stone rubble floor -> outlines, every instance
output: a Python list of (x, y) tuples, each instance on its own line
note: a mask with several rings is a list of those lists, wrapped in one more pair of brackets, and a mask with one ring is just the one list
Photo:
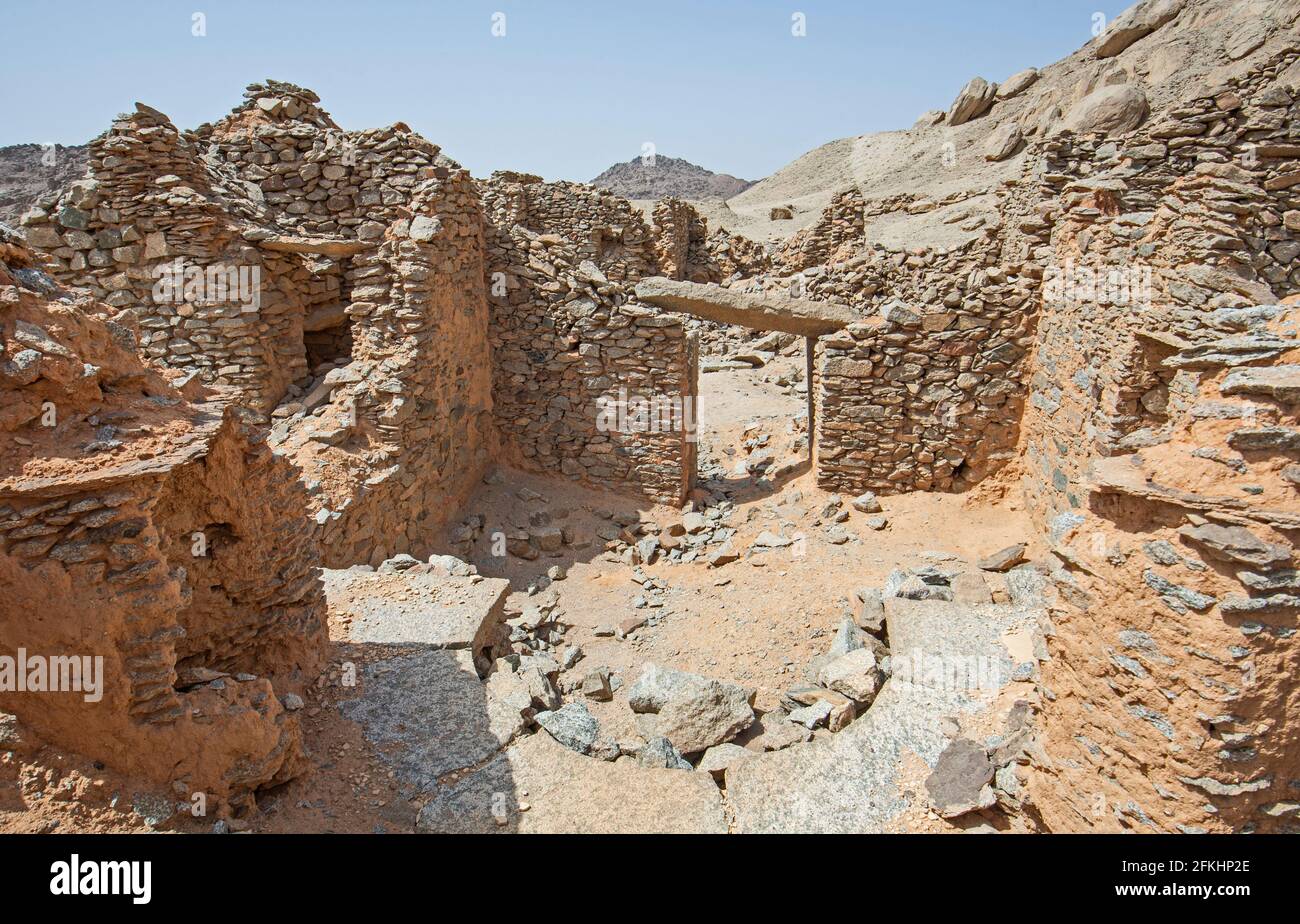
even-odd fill
[[(783, 357), (772, 368), (707, 373), (701, 403), (701, 472), (724, 478), (736, 506), (728, 518), (739, 559), (724, 565), (657, 563), (633, 567), (594, 534), (611, 522), (600, 513), (631, 514), (662, 526), (682, 520), (682, 512), (507, 468), (481, 487), (462, 513), (484, 515), (485, 529), (470, 557), (481, 578), (325, 571), (331, 645), (326, 684), (308, 694), (301, 718), (312, 767), (299, 778), (258, 796), (258, 812), (230, 823), (231, 830), (260, 832), (569, 831), (913, 831), (985, 828), (978, 815), (948, 822), (927, 809), (923, 785), (952, 729), (941, 717), (956, 714), (966, 737), (994, 735), (1020, 683), (974, 699), (945, 698), (888, 684), (869, 710), (838, 733), (817, 729), (813, 741), (743, 759), (718, 782), (707, 772), (642, 768), (629, 756), (610, 762), (572, 752), (520, 717), (518, 707), (478, 677), (472, 654), (502, 618), (552, 595), (567, 632), (552, 656), (576, 644), (584, 656), (559, 676), (565, 688), (602, 666), (618, 688), (607, 703), (567, 688), (565, 702), (583, 702), (608, 737), (636, 744), (641, 733), (626, 694), (647, 662), (752, 687), (760, 720), (735, 741), (752, 747), (764, 729), (761, 714), (777, 706), (782, 691), (803, 682), (803, 667), (827, 649), (857, 587), (880, 587), (891, 570), (915, 566), (930, 551), (973, 561), (1027, 537), (1027, 517), (996, 478), (971, 495), (914, 494), (880, 498), (888, 525), (877, 531), (845, 501), (847, 542), (831, 543), (822, 511), (830, 497), (800, 462), (799, 394), (775, 383)], [(112, 805), (113, 784), (103, 782), (68, 801), (52, 799), (0, 806), (0, 828), (16, 831), (149, 830), (128, 805)], [(1028, 618), (1021, 607), (990, 605), (986, 610), (927, 608), (932, 617), (901, 624), (889, 606), (891, 643), (897, 651), (911, 632), (967, 651), (1008, 652), (1008, 632)], [(576, 541), (532, 561), (490, 554), (490, 533), (540, 508), (571, 529)], [(793, 472), (777, 480), (738, 477), (735, 466), (763, 448), (772, 451), (772, 466)], [(763, 533), (807, 537), (802, 546), (748, 550)], [(176, 815), (166, 829), (206, 833), (213, 822)], [(566, 574), (541, 593), (529, 594), (557, 564)], [(38, 763), (12, 769), (24, 778), (51, 772)], [(632, 579), (638, 574), (664, 586), (651, 591)], [(607, 635), (630, 619), (640, 627)]]
[[(566, 573), (548, 588), (568, 629), (553, 657), (578, 644), (584, 657), (560, 675), (562, 686), (605, 666), (620, 689), (608, 703), (586, 699), (577, 688), (565, 693), (565, 702), (583, 701), (605, 733), (619, 741), (640, 739), (625, 693), (646, 661), (756, 688), (759, 713), (777, 706), (781, 691), (802, 681), (802, 667), (827, 649), (857, 587), (882, 585), (890, 570), (917, 565), (923, 552), (945, 552), (970, 562), (1028, 536), (1025, 514), (993, 484), (972, 495), (915, 494), (881, 498), (888, 527), (873, 531), (855, 510), (844, 525), (853, 538), (837, 546), (826, 539), (818, 516), (829, 497), (806, 471), (776, 485), (735, 478), (734, 543), (742, 558), (720, 567), (660, 562), (638, 568), (667, 587), (650, 595), (633, 578), (634, 569), (594, 535), (606, 512), (626, 512), (665, 526), (682, 512), (506, 468), (495, 484), (484, 484), (462, 512), (483, 514), (486, 529), (470, 559), (485, 580), (360, 575), (372, 598), (360, 601), (330, 580), (331, 684), (303, 713), (314, 771), (262, 798), (254, 831), (416, 831), (456, 831), (597, 831), (951, 830), (955, 827), (925, 810), (922, 783), (946, 741), (939, 721), (945, 714), (963, 714), (962, 729), (994, 729), (1008, 691), (972, 700), (887, 687), (870, 710), (837, 734), (819, 728), (811, 742), (742, 761), (720, 787), (707, 772), (642, 768), (629, 756), (610, 762), (569, 751), (494, 697), (475, 671), (470, 651), (477, 618), (488, 621), (499, 580), (508, 582), (505, 611), (518, 612), (541, 596), (527, 593), (556, 564)], [(701, 458), (744, 458), (745, 429), (781, 436), (798, 397), (761, 380), (760, 369), (706, 375)], [(547, 509), (579, 537), (574, 545), (532, 561), (491, 555), (489, 535), (521, 510)], [(990, 605), (986, 612), (914, 630), (931, 644), (945, 631), (958, 650), (1004, 651), (1007, 626), (1028, 618), (1021, 607)], [(745, 551), (762, 531), (806, 535), (805, 548)], [(711, 420), (706, 408), (736, 404), (742, 392), (746, 419)], [(651, 619), (629, 633), (604, 634), (630, 617)], [(355, 663), (355, 687), (342, 683), (344, 662)], [(774, 439), (786, 459), (800, 448)]]

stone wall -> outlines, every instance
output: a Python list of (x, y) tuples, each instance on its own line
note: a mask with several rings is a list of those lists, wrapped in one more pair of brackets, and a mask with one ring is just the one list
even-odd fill
[[(355, 132), (338, 129), (309, 90), (273, 82), (250, 86), (240, 107), (216, 124), (181, 133), (160, 113), (142, 104), (92, 143), (89, 176), (23, 218), (29, 242), (49, 253), (47, 267), (59, 280), (102, 297), (141, 329), (141, 353), (207, 383), (234, 387), (240, 401), (276, 420), (271, 442), (305, 469), (325, 559), (331, 566), (382, 560), (388, 553), (427, 551), (433, 533), (478, 479), (495, 443), (490, 412), (486, 294), (483, 287), (483, 221), (476, 188), (468, 174), (404, 125)], [(255, 294), (188, 289), (193, 271), (202, 283), (221, 268), (236, 270)], [(182, 273), (180, 289), (166, 287), (171, 267)]]
[[(921, 215), (987, 194), (988, 190), (982, 189), (958, 191), (936, 200), (909, 194), (901, 194), (882, 198), (867, 198), (857, 187), (851, 187), (835, 194), (816, 222), (794, 234), (772, 257), (772, 262), (783, 275), (825, 266), (856, 255), (867, 242), (867, 227), (872, 219), (901, 212), (911, 215)], [(963, 230), (976, 230), (984, 224), (977, 219), (967, 217)]]
[(300, 733), (289, 697), (317, 679), (324, 653), (323, 602), (303, 489), (292, 467), (272, 456), (252, 414), (191, 384), (181, 393), (135, 355), (135, 330), (106, 318), (110, 308), (59, 293), (20, 246), (0, 246), (0, 529), (0, 651), (8, 658), (102, 658), (100, 698), (84, 688), (51, 692), (11, 690), (0, 695), (0, 709), (14, 714), (43, 741), (84, 755), (185, 799), (201, 790), (217, 815), (243, 803), (256, 789), (282, 782), (302, 770)]
[(291, 398), (273, 412), (272, 445), (298, 462), (313, 492), (312, 510), (320, 529), (321, 552), (329, 566), (379, 562), (398, 552), (426, 556), (441, 525), (461, 507), (495, 453), (496, 435), (491, 412), (491, 370), (483, 255), (483, 219), (475, 185), (465, 171), (439, 168), (413, 192), (412, 217), (395, 220), (378, 248), (351, 259), (348, 277), (350, 298), (345, 314), (352, 333), (352, 351), (347, 364), (320, 370), (301, 398)]
[[(1044, 678), (1046, 743), (1032, 787), (1039, 813), (1055, 829), (1163, 831), (1294, 831), (1299, 746), (1288, 690), (1300, 660), (1294, 629), (1300, 598), (1293, 568), (1296, 516), (1300, 323), (1295, 308), (1276, 304), (1297, 296), (1300, 210), (1299, 88), (1278, 81), (1300, 56), (1293, 48), (1229, 84), (1212, 88), (1121, 140), (1061, 134), (1046, 143), (1040, 177), (1045, 202), (1025, 227), (1051, 247), (1024, 437), (1026, 499), (1054, 553), (1046, 564), (1056, 629)], [(1105, 283), (1128, 278), (1139, 290)]]
[[(682, 396), (692, 393), (687, 338), (682, 318), (637, 303), (626, 284), (653, 273), (657, 266), (653, 238), (625, 199), (578, 184), (548, 184), (515, 174), (497, 174), (481, 186), (489, 225), (488, 285), (492, 312), (493, 410), (507, 460), (531, 471), (558, 472), (577, 481), (638, 493), (663, 502), (679, 503), (687, 487), (689, 451), (682, 422)], [(635, 418), (639, 398), (651, 400), (668, 413), (639, 423)], [(622, 403), (633, 415), (618, 414)]]
[(817, 342), (816, 466), (819, 485), (841, 491), (965, 490), (1014, 460), (1026, 390), (1026, 361), (1035, 336), (1040, 269), (1026, 253), (1013, 254), (1006, 231), (1016, 223), (1024, 197), (1013, 184), (997, 191), (1002, 221), (985, 224), (979, 236), (953, 248), (887, 246), (862, 239), (867, 219), (895, 210), (930, 211), (937, 204), (907, 196), (868, 201), (854, 188), (837, 195), (818, 223), (797, 235), (772, 259), (772, 271), (730, 284), (744, 291), (780, 291), (795, 297), (845, 306), (858, 312), (863, 320)]
[(818, 483), (834, 490), (961, 490), (977, 482), (1013, 458), (1024, 395), (1023, 362), (1033, 338), (1032, 281), (996, 266), (956, 270), (957, 260), (937, 260), (933, 277), (952, 287), (936, 301), (888, 301), (872, 316), (820, 341), (816, 414), (816, 451)]
[(611, 192), (585, 184), (566, 182), (544, 182), (538, 176), (499, 170), (480, 186), (489, 223), (500, 232), (509, 233), (516, 226), (549, 238), (562, 238), (573, 248), (578, 261), (588, 260), (594, 263), (610, 281), (621, 283), (634, 281), (659, 271), (655, 240), (643, 217), (628, 201)]
[[(238, 387), (250, 405), (267, 411), (308, 374), (301, 322), (321, 299), (315, 262), (320, 256), (344, 259), (378, 246), (392, 222), (410, 217), (415, 186), (452, 165), (433, 145), (401, 126), (345, 133), (319, 107), (314, 93), (285, 83), (251, 84), (243, 104), (218, 123), (182, 133), (159, 111), (140, 104), (91, 143), (88, 178), (46, 198), (22, 219), (30, 245), (50, 254), (49, 270), (64, 283), (84, 288), (113, 307), (132, 311), (142, 326), (141, 351), (169, 366), (195, 372), (204, 382)], [(223, 290), (217, 283), (219, 269), (235, 274)], [(193, 287), (197, 273), (207, 284)]]
[[(1286, 91), (1273, 77), (1287, 66), (1285, 58), (1271, 68), (1185, 104), (1173, 120), (1145, 127), (1119, 143), (1065, 134), (1045, 145), (1043, 173), (1058, 287), (1076, 277), (1103, 277), (1117, 271), (1150, 284), (1149, 305), (1120, 300), (1048, 298), (1032, 399), (1045, 429), (1027, 445), (1032, 490), (1046, 515), (1080, 506), (1079, 484), (1090, 458), (1135, 448), (1161, 427), (1163, 391), (1148, 397), (1150, 389), (1172, 385), (1174, 369), (1152, 370), (1176, 344), (1217, 339), (1224, 333), (1206, 322), (1214, 308), (1270, 303), (1295, 292), (1300, 283), (1300, 221), (1295, 160), (1300, 156)], [(1046, 442), (1049, 434), (1072, 449), (1054, 452)], [(1161, 341), (1147, 336), (1155, 331), (1166, 335)]]
[(766, 271), (770, 264), (765, 246), (720, 228), (710, 233), (706, 221), (689, 203), (674, 197), (664, 197), (656, 202), (653, 211), (653, 228), (658, 266), (656, 274), (673, 279), (705, 283), (749, 276)]

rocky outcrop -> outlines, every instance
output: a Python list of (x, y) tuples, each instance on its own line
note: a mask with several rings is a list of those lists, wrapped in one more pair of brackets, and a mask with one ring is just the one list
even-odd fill
[(1128, 9), (1106, 26), (1093, 48), (1096, 58), (1109, 58), (1118, 55), (1134, 43), (1177, 17), (1184, 5), (1183, 0), (1144, 0)]
[(991, 108), (996, 98), (997, 84), (991, 84), (980, 77), (973, 77), (962, 89), (949, 108), (947, 115), (947, 125), (958, 126), (982, 115)]
[(1011, 99), (1019, 95), (1035, 83), (1040, 75), (1037, 68), (1030, 67), (1017, 72), (998, 85), (996, 95), (999, 100)]
[(1065, 126), (1078, 133), (1121, 134), (1135, 130), (1145, 119), (1149, 110), (1147, 99), (1141, 88), (1129, 85), (1100, 88), (1075, 104), (1066, 115)]
[(1000, 126), (990, 135), (985, 144), (984, 154), (985, 160), (996, 161), (1004, 160), (1016, 152), (1023, 140), (1023, 133), (1016, 122), (1007, 122)]

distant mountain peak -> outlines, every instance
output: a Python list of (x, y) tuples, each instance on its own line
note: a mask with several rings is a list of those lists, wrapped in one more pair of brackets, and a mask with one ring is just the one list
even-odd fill
[(715, 173), (683, 159), (657, 154), (650, 160), (639, 155), (624, 163), (615, 164), (591, 181), (593, 185), (607, 189), (628, 199), (656, 199), (668, 196), (690, 199), (730, 198), (753, 185), (753, 181), (748, 181), (726, 174)]

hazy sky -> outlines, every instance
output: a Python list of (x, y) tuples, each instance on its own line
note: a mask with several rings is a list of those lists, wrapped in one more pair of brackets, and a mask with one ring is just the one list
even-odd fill
[[(923, 110), (946, 107), (971, 75), (998, 81), (1028, 65), (1044, 66), (1089, 41), (1094, 11), (1113, 17), (1128, 4), (1092, 0), (841, 0), (750, 0), (607, 0), (598, 3), (573, 0), (390, 0), (100, 0), (92, 2), (25, 1), (4, 4), (5, 48), (0, 57), (0, 85), (6, 88), (0, 143), (81, 143), (106, 129), (113, 116), (140, 100), (164, 111), (182, 128), (218, 119), (240, 101), (244, 85), (269, 77), (311, 87), (340, 126), (356, 129), (404, 121), (480, 176), (504, 168), (539, 173), (549, 179), (588, 180), (613, 163), (639, 155), (643, 142), (654, 142), (657, 152), (746, 178), (762, 178), (813, 147), (842, 136), (908, 127)], [(206, 14), (206, 36), (192, 35), (195, 11)], [(792, 35), (793, 14), (803, 13), (807, 35)], [(504, 14), (505, 36), (491, 34), (496, 13)]]

